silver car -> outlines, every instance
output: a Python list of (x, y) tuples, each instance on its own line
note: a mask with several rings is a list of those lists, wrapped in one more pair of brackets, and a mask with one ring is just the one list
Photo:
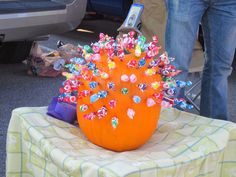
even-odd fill
[[(9, 56), (13, 53), (23, 49), (25, 50), (29, 48), (33, 41), (37, 40), (41, 40), (45, 35), (57, 33), (61, 33), (75, 29), (79, 25), (85, 14), (87, 2), (87, 0), (0, 0), (0, 62), (6, 61), (7, 62), (14, 58)], [(12, 52), (10, 54), (8, 50)]]

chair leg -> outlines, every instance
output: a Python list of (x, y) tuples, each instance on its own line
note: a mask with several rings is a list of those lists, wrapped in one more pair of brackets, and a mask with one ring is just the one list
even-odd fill
[(190, 93), (191, 93), (191, 91), (201, 83), (201, 78), (191, 86), (191, 88), (186, 91), (185, 94), (186, 95)]
[(199, 112), (200, 112), (200, 108), (195, 102), (195, 101), (200, 95), (201, 91), (200, 90), (194, 98), (192, 98), (188, 95), (192, 92), (192, 90), (198, 86), (201, 82), (201, 77), (199, 80), (192, 85), (192, 87), (185, 92), (185, 97), (188, 102), (193, 105), (194, 108)]
[(197, 95), (192, 99), (194, 101), (200, 96), (201, 92), (200, 90)]
[(191, 104), (192, 104), (195, 109), (199, 112), (200, 112), (200, 108), (192, 99), (187, 96), (186, 95), (186, 100)]

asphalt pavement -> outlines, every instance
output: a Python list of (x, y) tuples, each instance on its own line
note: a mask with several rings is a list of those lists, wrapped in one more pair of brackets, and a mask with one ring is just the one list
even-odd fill
[[(30, 107), (47, 106), (50, 102), (53, 96), (55, 96), (59, 93), (59, 89), (64, 79), (63, 77), (50, 78), (40, 77), (33, 76), (27, 75), (27, 68), (25, 64), (0, 64), (0, 131), (0, 177), (5, 177), (6, 142), (6, 138), (7, 130), (11, 115), (12, 110), (19, 107)], [(103, 32), (111, 36), (117, 35), (117, 30), (121, 23), (109, 20), (85, 20), (76, 30), (64, 34), (56, 35), (52, 35), (48, 41), (39, 42), (41, 46), (45, 49), (55, 49), (58, 47), (56, 45), (58, 40), (76, 45), (80, 44), (81, 45), (89, 44), (98, 40), (99, 33)], [(85, 33), (84, 30), (88, 30)]]
[[(0, 156), (0, 176), (3, 177), (5, 176), (6, 140), (7, 129), (11, 115), (11, 111), (15, 108), (21, 107), (44, 106), (48, 105), (52, 97), (58, 94), (58, 90), (64, 78), (62, 77), (51, 78), (47, 78), (32, 76), (27, 75), (26, 68), (25, 64), (12, 64), (6, 65), (0, 64), (0, 132), (0, 149), (1, 147)], [(86, 20), (78, 27), (79, 31), (75, 30), (61, 35), (52, 35), (48, 41), (40, 42), (40, 44), (47, 48), (54, 49), (56, 48), (56, 41), (61, 40), (65, 43), (71, 43), (77, 45), (78, 43), (82, 45), (90, 43), (97, 40), (100, 32), (103, 32), (113, 36), (117, 34), (116, 30), (121, 24), (120, 22), (116, 22), (108, 20)], [(236, 94), (235, 90), (236, 86), (236, 72), (234, 71), (229, 79), (229, 104), (231, 121), (236, 122)], [(190, 76), (191, 80), (196, 80), (198, 76)], [(86, 30), (86, 32), (78, 32)], [(235, 70), (236, 69), (236, 65), (234, 65)]]

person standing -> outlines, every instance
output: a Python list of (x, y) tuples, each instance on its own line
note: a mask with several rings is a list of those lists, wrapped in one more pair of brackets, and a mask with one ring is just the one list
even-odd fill
[(165, 0), (167, 11), (167, 21), (165, 37), (165, 48), (171, 57), (175, 57), (174, 65), (183, 72), (176, 78), (182, 80), (186, 80), (190, 63), (191, 62), (192, 52), (197, 36), (199, 25), (201, 23), (203, 31), (205, 46), (205, 63), (203, 71), (201, 91), (200, 115), (217, 119), (228, 120), (227, 98), (228, 96), (228, 77), (231, 73), (232, 68), (231, 67), (233, 61), (236, 44), (236, 0)]

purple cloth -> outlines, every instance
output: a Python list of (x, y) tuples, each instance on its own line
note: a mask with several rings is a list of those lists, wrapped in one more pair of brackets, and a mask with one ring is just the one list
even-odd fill
[(49, 106), (48, 105), (48, 110), (47, 114), (56, 118), (63, 121), (73, 124), (76, 119), (76, 105), (73, 105), (66, 103), (58, 101), (58, 99), (57, 97), (53, 97), (53, 98)]

